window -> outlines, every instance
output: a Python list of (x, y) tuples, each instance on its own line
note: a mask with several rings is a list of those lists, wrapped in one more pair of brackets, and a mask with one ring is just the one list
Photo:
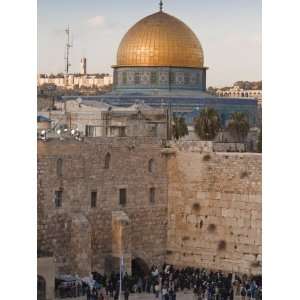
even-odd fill
[(186, 85), (190, 84), (190, 74), (189, 73), (185, 73), (184, 76), (184, 82)]
[(151, 136), (157, 137), (157, 125), (155, 124), (150, 127), (150, 132)]
[(56, 165), (57, 176), (61, 177), (62, 175), (62, 163), (63, 165), (62, 159), (58, 159)]
[(151, 84), (157, 84), (158, 80), (158, 76), (157, 72), (151, 72), (151, 79), (150, 77)]
[(139, 72), (135, 72), (134, 75), (134, 83), (136, 84), (140, 84), (141, 78), (141, 76)]
[(96, 207), (97, 199), (97, 191), (92, 191), (91, 194), (91, 207), (94, 208)]
[(55, 191), (55, 200), (54, 198), (55, 202), (55, 207), (58, 208), (62, 206), (62, 192), (60, 189), (59, 191)]
[(153, 187), (151, 187), (149, 191), (149, 199), (150, 203), (155, 203), (155, 188)]
[(125, 127), (120, 127), (119, 130), (119, 137), (125, 137), (126, 136), (126, 132)]
[(126, 205), (127, 197), (127, 190), (124, 188), (123, 188), (119, 190), (119, 203), (120, 205), (124, 206)]
[(95, 126), (87, 125), (85, 127), (85, 135), (88, 136), (96, 136), (96, 128)]
[(150, 173), (154, 172), (154, 160), (152, 159), (150, 159), (148, 163), (148, 170)]
[(175, 72), (170, 72), (170, 83), (173, 84), (175, 83)]
[(92, 137), (96, 136), (95, 132), (96, 130), (95, 126), (87, 125), (86, 126), (85, 133), (87, 137)]
[(107, 153), (105, 157), (105, 161), (104, 166), (105, 169), (109, 169), (110, 167), (111, 156), (110, 153)]
[(200, 78), (201, 76), (199, 72), (197, 73), (196, 82), (198, 84), (200, 84)]

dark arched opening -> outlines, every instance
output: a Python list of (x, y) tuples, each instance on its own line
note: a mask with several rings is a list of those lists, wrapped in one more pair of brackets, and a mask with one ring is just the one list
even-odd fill
[(110, 168), (111, 160), (111, 154), (109, 153), (107, 153), (105, 157), (104, 167), (105, 169), (109, 169)]
[(37, 278), (37, 300), (46, 300), (46, 283), (45, 279), (41, 276), (38, 275)]
[(146, 262), (142, 259), (137, 257), (132, 260), (132, 275), (135, 276), (140, 277), (144, 277), (148, 275), (150, 271), (150, 270)]
[(59, 177), (63, 176), (62, 175), (63, 162), (61, 158), (60, 157), (57, 161), (56, 166), (57, 176)]
[(155, 172), (154, 171), (154, 160), (152, 159), (151, 158), (148, 162), (148, 171), (151, 173)]

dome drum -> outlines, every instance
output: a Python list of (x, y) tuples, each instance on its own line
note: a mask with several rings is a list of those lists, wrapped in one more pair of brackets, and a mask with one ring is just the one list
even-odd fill
[(206, 91), (206, 68), (187, 68), (165, 67), (114, 67), (114, 82), (113, 87), (114, 91), (133, 91), (134, 89), (146, 91), (150, 92), (157, 89), (164, 90), (185, 90)]

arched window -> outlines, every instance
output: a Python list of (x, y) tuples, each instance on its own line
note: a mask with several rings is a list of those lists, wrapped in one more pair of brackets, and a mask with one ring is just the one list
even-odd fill
[(148, 163), (148, 170), (151, 174), (152, 173), (154, 172), (154, 160), (152, 159), (150, 159)]
[(153, 187), (151, 187), (149, 191), (149, 199), (150, 203), (155, 203), (155, 188)]
[(63, 162), (62, 159), (58, 159), (56, 163), (56, 168), (57, 176), (61, 177), (62, 175)]
[(111, 156), (110, 153), (107, 153), (105, 157), (105, 161), (104, 166), (105, 169), (109, 169), (110, 167), (111, 160)]

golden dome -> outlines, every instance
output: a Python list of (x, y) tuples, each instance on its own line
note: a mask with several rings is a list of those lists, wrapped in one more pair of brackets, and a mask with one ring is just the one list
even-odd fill
[(120, 44), (117, 55), (117, 67), (124, 66), (141, 66), (148, 67), (155, 66), (202, 68), (204, 63), (204, 57), (202, 47), (197, 37), (188, 26), (178, 19), (161, 11), (146, 17), (134, 25), (126, 34), (123, 38)]

